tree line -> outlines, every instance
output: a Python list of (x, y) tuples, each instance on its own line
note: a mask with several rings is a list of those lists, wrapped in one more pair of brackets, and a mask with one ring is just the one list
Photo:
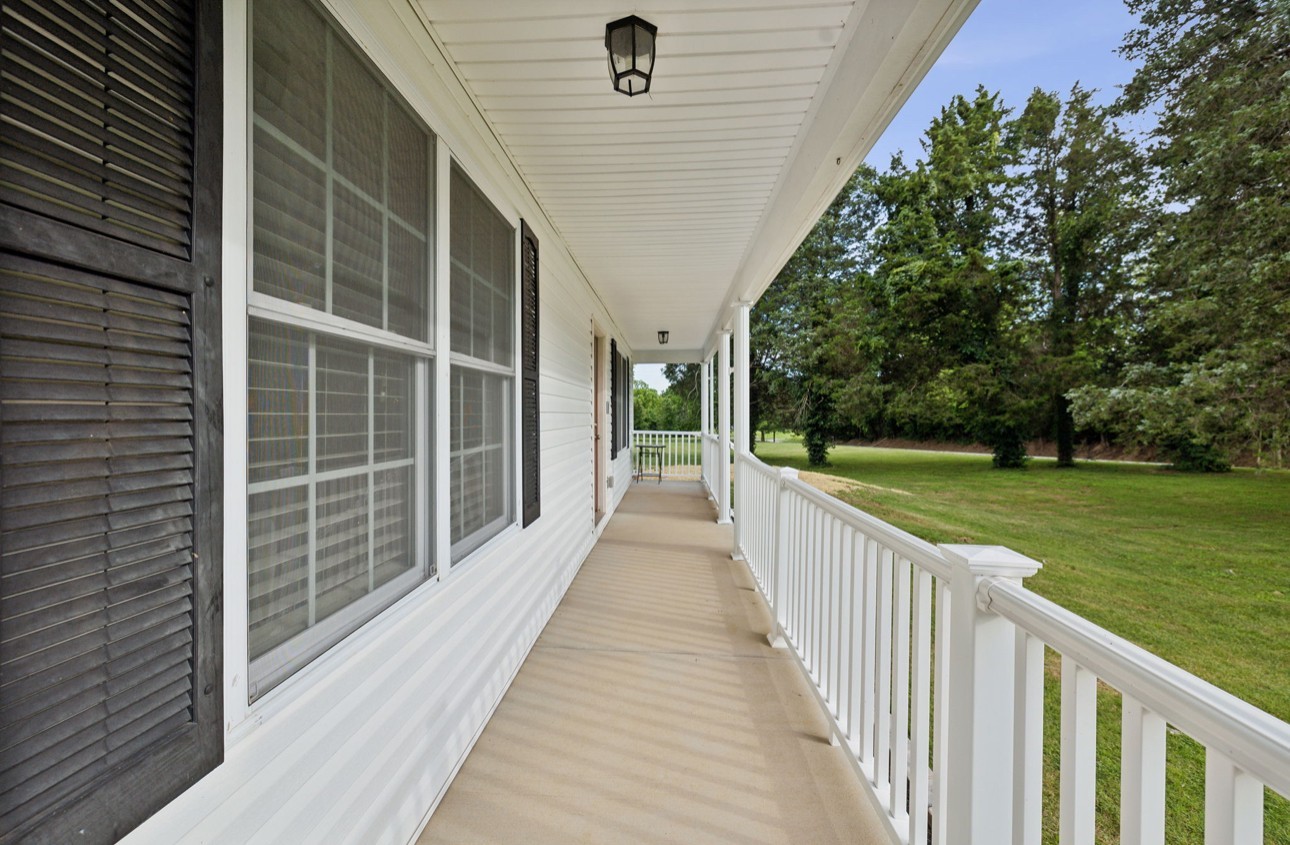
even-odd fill
[[(950, 101), (928, 127), (915, 161), (896, 154), (886, 169), (859, 168), (757, 304), (752, 315), (752, 414), (757, 427), (801, 430), (812, 463), (825, 463), (830, 444), (842, 439), (894, 437), (986, 443), (999, 467), (1020, 466), (1031, 438), (1055, 440), (1060, 465), (1071, 465), (1080, 440), (1097, 439), (1156, 449), (1181, 469), (1222, 470), (1241, 457), (1263, 466), (1286, 466), (1290, 432), (1290, 5), (1283, 1), (1128, 0), (1139, 25), (1125, 36), (1121, 51), (1139, 67), (1114, 102), (1104, 106), (1078, 84), (1064, 95), (1037, 89), (1015, 108), (983, 88)], [(679, 398), (693, 381), (693, 367), (669, 372)]]

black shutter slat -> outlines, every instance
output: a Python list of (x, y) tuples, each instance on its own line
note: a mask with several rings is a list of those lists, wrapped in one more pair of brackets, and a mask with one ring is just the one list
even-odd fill
[[(112, 671), (116, 672), (115, 678), (109, 675), (107, 665), (100, 661), (87, 671), (45, 689), (43, 695), (28, 695), (20, 701), (13, 699), (5, 707), (6, 730), (36, 716), (42, 716), (46, 725), (55, 724), (70, 713), (78, 713), (89, 707), (90, 703), (102, 701), (103, 691), (97, 686), (111, 684), (111, 691), (119, 691), (138, 684), (137, 676), (147, 678), (157, 666), (172, 667), (189, 662), (191, 638), (185, 630), (151, 642), (112, 663)], [(58, 707), (58, 713), (45, 713)], [(14, 737), (18, 735), (16, 727)]]
[(71, 182), (123, 205), (135, 207), (150, 214), (176, 219), (175, 215), (186, 211), (186, 200), (156, 184), (156, 180), (146, 181), (120, 169), (48, 141), (23, 127), (6, 125), (6, 138), (0, 142), (0, 161), (8, 161), (20, 166), (46, 173), (50, 180)]
[(77, 786), (94, 779), (107, 770), (106, 748), (98, 744), (94, 744), (67, 758), (57, 765), (36, 771), (9, 791), (0, 794), (0, 824), (4, 824), (18, 810), (29, 812), (47, 807), (56, 801), (60, 791), (56, 787), (67, 788), (69, 784)]
[(4, 92), (0, 112), (6, 119), (5, 145), (0, 146), (0, 202), (165, 255), (186, 259), (191, 253), (195, 101), (192, 34), (178, 18), (141, 5), (70, 6), (31, 2), (0, 6), (0, 67), (4, 68)]
[(104, 662), (103, 646), (107, 635), (102, 628), (85, 635), (59, 644), (48, 649), (6, 662), (3, 668), (3, 688), (7, 699), (17, 700), (38, 694), (86, 673), (96, 671)]
[[(20, 61), (20, 65), (44, 75), (45, 79), (79, 95), (90, 110), (96, 113), (106, 104), (116, 116), (128, 118), (135, 126), (144, 130), (168, 147), (182, 151), (191, 150), (191, 140), (187, 133), (174, 123), (173, 117), (163, 117), (126, 99), (117, 88), (103, 88), (103, 65), (90, 62), (82, 55), (65, 47), (17, 18), (9, 18), (5, 25), (12, 37), (6, 45), (9, 54)], [(183, 156), (172, 156), (182, 161)]]
[(24, 423), (106, 421), (110, 423), (141, 421), (192, 421), (191, 407), (183, 406), (82, 406), (16, 405), (7, 410), (6, 421)]
[[(146, 43), (129, 24), (128, 18), (112, 16), (91, 29), (83, 28), (84, 19), (71, 14), (67, 9), (46, 3), (22, 3), (24, 15), (36, 28), (51, 27), (51, 33), (70, 44), (76, 52), (69, 53), (55, 48), (50, 51), (60, 58), (73, 63), (93, 78), (115, 73), (124, 67), (121, 78), (137, 84), (158, 102), (170, 104), (176, 116), (186, 119), (191, 112), (191, 94), (185, 80), (170, 74), (171, 86), (163, 87), (154, 84), (155, 72), (151, 75), (140, 73), (131, 62), (123, 62), (123, 49), (140, 57), (170, 54), (169, 64), (183, 75), (181, 68), (191, 67), (191, 58), (173, 49), (179, 42), (168, 46), (165, 41)], [(31, 28), (21, 30), (22, 23), (15, 10), (10, 10), (6, 26), (12, 26), (30, 41)], [(90, 60), (85, 61), (77, 52)]]
[[(0, 733), (0, 749), (10, 761), (25, 763), (29, 771), (38, 771), (94, 742), (107, 739), (111, 731), (111, 724), (133, 715), (157, 710), (161, 701), (162, 719), (182, 710), (177, 693), (190, 682), (191, 668), (185, 647), (158, 656), (154, 665), (135, 668), (112, 678), (104, 678), (100, 689), (91, 688), (61, 701), (56, 706), (34, 714), (24, 722), (6, 726)], [(152, 723), (142, 726), (145, 731)]]
[(58, 710), (51, 718), (43, 719), (45, 725), (56, 723), (72, 714), (80, 712), (101, 699), (103, 693), (97, 687), (108, 680), (107, 666), (99, 664), (89, 671), (79, 674), (48, 689), (43, 696), (30, 695), (21, 700), (10, 700), (6, 705), (3, 718), (7, 720), (3, 730), (14, 729), (13, 736), (19, 736), (23, 723), (52, 710)]
[[(21, 703), (23, 713), (36, 712), (57, 703), (63, 697), (76, 694), (90, 678), (95, 683), (103, 683), (110, 671), (126, 672), (139, 665), (153, 665), (159, 656), (176, 649), (185, 649), (191, 654), (192, 633), (187, 620), (175, 616), (160, 625), (140, 630), (114, 644), (113, 660), (109, 667), (101, 636), (85, 637), (32, 656), (13, 669), (13, 680), (5, 680), (2, 689), (6, 699), (6, 715), (11, 701)], [(23, 669), (31, 669), (25, 674), (18, 674)]]
[(45, 134), (85, 153), (145, 178), (152, 174), (182, 181), (189, 177), (182, 163), (171, 158), (166, 150), (150, 145), (136, 133), (133, 137), (124, 135), (102, 117), (91, 120), (83, 109), (53, 98), (48, 91), (37, 92), (26, 86), (8, 84), (4, 93), (5, 98), (0, 113), (20, 125), (25, 125), (35, 132)]
[(100, 553), (81, 558), (67, 561), (60, 567), (43, 567), (21, 571), (10, 572), (6, 570), (4, 574), (6, 595), (15, 595), (51, 587), (66, 581), (73, 581), (93, 575), (102, 576), (102, 583), (107, 584), (106, 576), (101, 573), (106, 567), (107, 559), (105, 554)]
[[(5, 708), (0, 736), (5, 776), (23, 784), (0, 797), (0, 811), (18, 819), (68, 792), (120, 754), (192, 721), (193, 501), (192, 370), (188, 298), (7, 256), (0, 280), (0, 441), (4, 445), (0, 483), (0, 570), (5, 578), (0, 604), (0, 689), (22, 718)], [(51, 339), (44, 330), (47, 325), (72, 323), (77, 331)], [(56, 411), (36, 411), (16, 400), (40, 398)], [(149, 641), (165, 641), (168, 653), (149, 646)]]

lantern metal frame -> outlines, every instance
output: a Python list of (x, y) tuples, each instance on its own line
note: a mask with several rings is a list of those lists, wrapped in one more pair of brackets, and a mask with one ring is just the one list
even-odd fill
[(669, 341), (669, 331), (665, 330), (660, 330), (657, 332), (658, 342), (661, 345), (666, 345)]
[[(650, 90), (654, 66), (656, 61), (657, 30), (656, 26), (635, 15), (631, 15), (611, 22), (606, 25), (605, 40), (609, 70), (613, 86), (616, 91), (630, 97), (646, 93)], [(625, 28), (631, 33), (631, 66), (619, 73), (615, 68), (612, 44), (614, 33)], [(649, 49), (642, 56), (637, 43), (638, 28), (649, 34)], [(632, 83), (643, 80), (643, 85), (634, 91)], [(639, 66), (643, 59), (648, 61), (648, 67)]]

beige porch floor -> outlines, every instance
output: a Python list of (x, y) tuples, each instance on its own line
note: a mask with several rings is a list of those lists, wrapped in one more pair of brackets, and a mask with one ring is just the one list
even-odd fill
[(879, 843), (882, 831), (840, 749), (830, 746), (819, 707), (791, 657), (767, 646), (770, 619), (743, 564), (730, 560), (730, 529), (713, 523), (713, 511), (697, 483), (634, 484), (576, 578), (421, 837), (421, 843)]

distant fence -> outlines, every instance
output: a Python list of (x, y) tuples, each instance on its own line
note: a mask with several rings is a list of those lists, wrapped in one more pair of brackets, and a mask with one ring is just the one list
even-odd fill
[(632, 464), (634, 477), (643, 474), (649, 479), (656, 472), (661, 472), (661, 480), (700, 480), (702, 471), (702, 441), (699, 431), (653, 431), (635, 430), (632, 439)]

